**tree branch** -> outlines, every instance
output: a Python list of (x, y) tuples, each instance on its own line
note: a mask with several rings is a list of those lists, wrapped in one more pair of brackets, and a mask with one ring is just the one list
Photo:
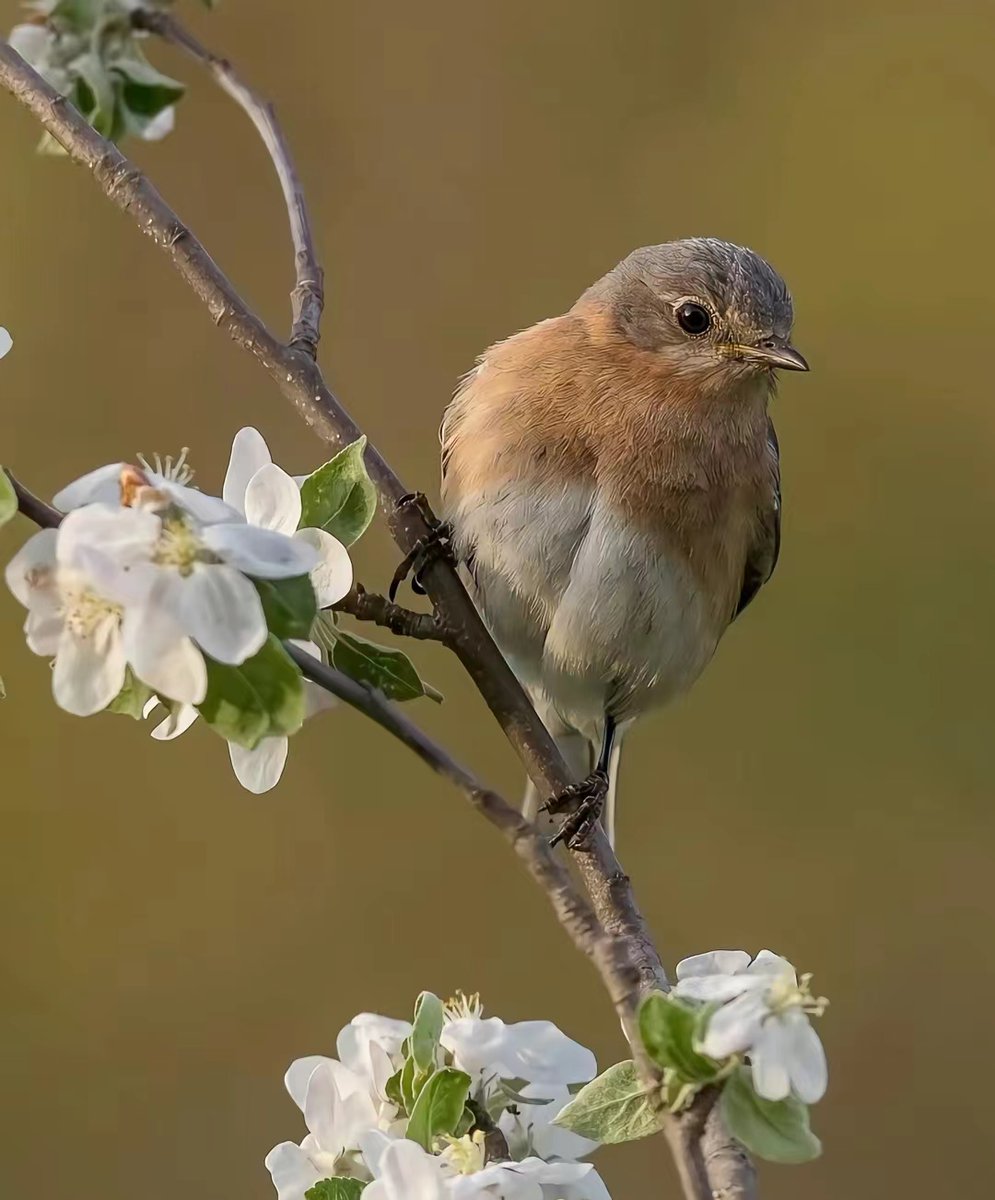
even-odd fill
[(448, 644), (449, 636), (437, 614), (421, 613), (406, 609), (390, 601), (382, 595), (367, 592), (363, 586), (357, 583), (346, 597), (333, 606), (336, 611), (345, 613), (360, 621), (371, 622), (398, 635), (418, 640), (433, 640)]
[[(40, 122), (76, 162), (90, 169), (103, 190), (170, 258), (177, 270), (207, 307), (216, 324), (256, 358), (318, 436), (339, 450), (357, 439), (361, 431), (329, 389), (315, 360), (295, 345), (283, 345), (248, 306), (205, 249), (145, 177), (121, 152), (102, 137), (4, 42), (0, 40), (0, 81)], [(448, 640), (537, 785), (552, 795), (574, 782), (558, 749), (486, 629), (453, 566), (440, 556), (426, 563), (419, 575), (447, 633)], [(668, 987), (661, 960), (635, 902), (630, 883), (600, 829), (587, 849), (574, 856), (604, 936), (597, 941), (596, 959), (631, 1044), (643, 1079), (651, 1086), (657, 1074), (643, 1052), (634, 1020), (641, 991)], [(407, 554), (435, 531), (428, 505), (410, 503), (410, 494), (373, 445), (367, 443), (366, 462), (396, 543)], [(684, 1118), (671, 1118), (665, 1124), (688, 1200), (710, 1200), (715, 1183), (701, 1171), (702, 1142), (670, 1127)], [(727, 1173), (726, 1193), (747, 1200), (756, 1194), (749, 1170)], [(712, 1160), (732, 1161), (730, 1155), (721, 1155), (718, 1135), (712, 1144)], [(529, 841), (519, 831), (510, 837), (520, 854)], [(230, 67), (218, 65), (221, 78), (231, 81)], [(202, 50), (185, 47), (201, 59)]]
[(312, 226), (302, 187), (287, 141), (272, 104), (261, 97), (239, 78), (229, 61), (211, 52), (169, 13), (137, 8), (131, 16), (133, 26), (151, 33), (178, 47), (207, 68), (217, 83), (249, 116), (266, 147), (277, 173), (288, 212), (295, 257), (296, 285), (292, 295), (292, 327), (290, 345), (305, 352), (312, 358), (316, 357), (324, 302), (323, 273), (316, 254)]

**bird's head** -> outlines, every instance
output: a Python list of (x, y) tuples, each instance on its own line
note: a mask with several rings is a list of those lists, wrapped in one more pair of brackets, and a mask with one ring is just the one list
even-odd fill
[(718, 386), (760, 380), (772, 383), (775, 370), (808, 371), (808, 363), (790, 343), (793, 315), (791, 296), (783, 280), (763, 258), (746, 248), (712, 238), (693, 238), (637, 249), (581, 297), (580, 305), (596, 304), (629, 343), (666, 358), (667, 364), (689, 381), (698, 377)]

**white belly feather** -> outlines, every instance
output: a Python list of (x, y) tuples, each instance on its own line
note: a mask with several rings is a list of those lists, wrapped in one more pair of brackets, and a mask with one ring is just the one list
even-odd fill
[(688, 689), (713, 655), (720, 633), (685, 565), (601, 503), (591, 488), (540, 489), (509, 483), (486, 495), (462, 495), (451, 517), (461, 558), (471, 559), (475, 596), (496, 639), (552, 729), (557, 722), (595, 738), (606, 711), (623, 723), (651, 705), (664, 703)]

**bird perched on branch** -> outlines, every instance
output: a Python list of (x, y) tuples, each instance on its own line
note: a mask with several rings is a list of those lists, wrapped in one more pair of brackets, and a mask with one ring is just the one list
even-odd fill
[[(789, 343), (794, 312), (787, 286), (770, 265), (751, 250), (711, 238), (695, 238), (637, 249), (584, 293), (567, 314), (538, 324), (489, 348), (463, 381), (442, 424), (443, 504), (454, 550), (485, 620), (577, 777), (578, 784), (544, 806), (551, 811), (574, 810), (558, 836), (581, 846), (600, 813), (613, 840), (615, 787), (622, 736), (639, 715), (686, 692), (710, 660), (723, 633), (770, 577), (778, 557), (780, 529), (779, 448), (768, 410), (779, 369), (806, 371), (808, 363)], [(525, 810), (534, 817), (539, 799), (531, 785)]]

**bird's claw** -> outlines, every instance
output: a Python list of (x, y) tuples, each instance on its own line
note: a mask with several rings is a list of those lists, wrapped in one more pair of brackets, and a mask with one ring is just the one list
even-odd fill
[(608, 776), (603, 770), (596, 770), (584, 780), (570, 786), (541, 806), (540, 811), (555, 814), (569, 811), (561, 826), (549, 844), (554, 848), (563, 841), (570, 850), (585, 849), (595, 830), (603, 810), (608, 791)]
[(408, 576), (412, 575), (412, 592), (424, 596), (425, 590), (420, 581), (420, 573), (428, 563), (440, 557), (455, 563), (451, 542), (452, 529), (449, 523), (438, 520), (432, 512), (423, 493), (410, 493), (397, 502), (397, 509), (402, 510), (406, 507), (417, 507), (431, 527), (431, 532), (418, 540), (402, 560), (395, 571), (388, 592), (389, 601), (394, 602), (399, 588)]

